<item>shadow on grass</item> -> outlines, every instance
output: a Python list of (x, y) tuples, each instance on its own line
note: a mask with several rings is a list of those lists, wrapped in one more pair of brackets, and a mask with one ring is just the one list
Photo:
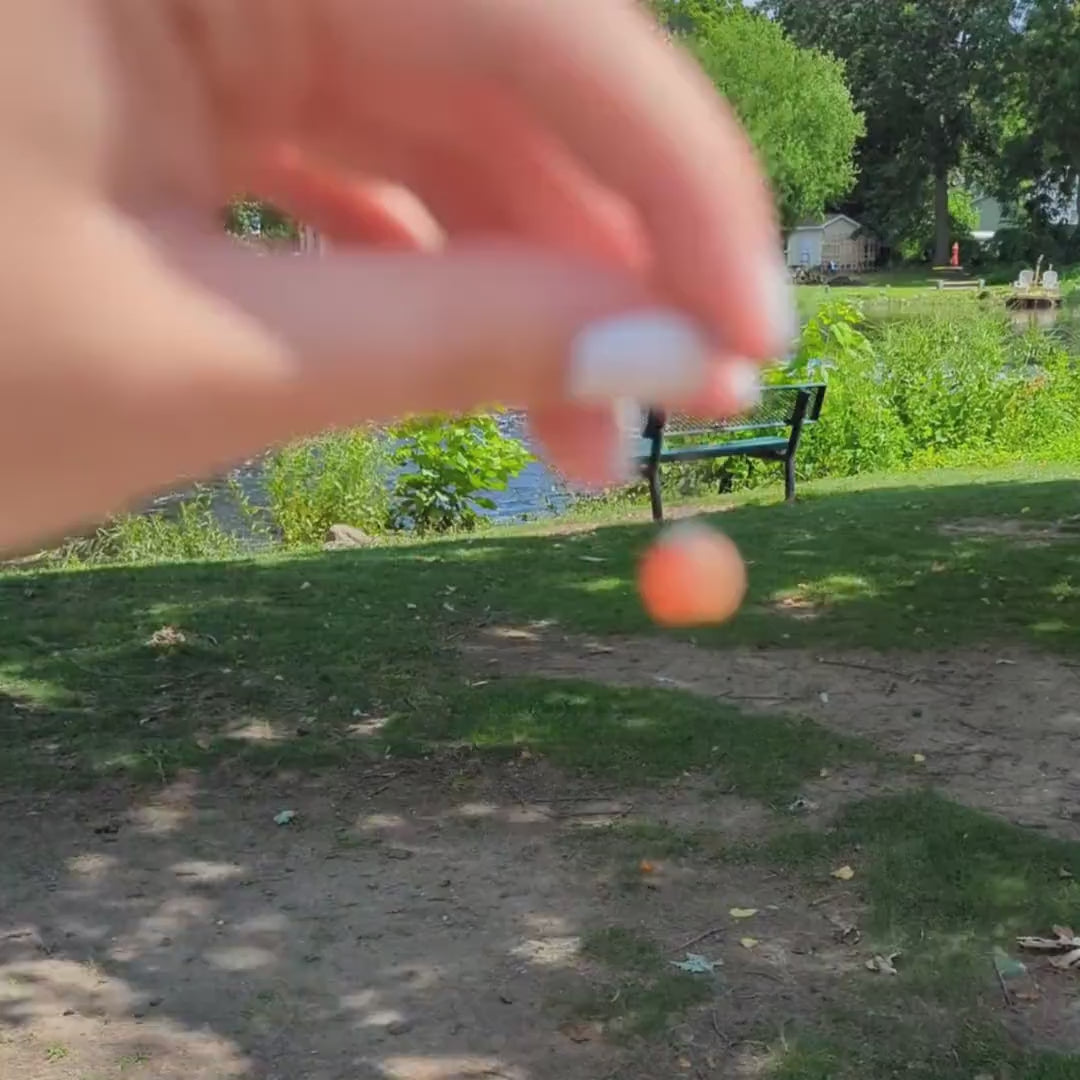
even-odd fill
[[(121, 774), (151, 778), (233, 757), (268, 769), (343, 762), (420, 751), (444, 741), (508, 749), (525, 741), (574, 765), (615, 770), (652, 756), (661, 771), (704, 764), (717, 735), (695, 736), (705, 710), (731, 727), (737, 714), (680, 697), (576, 687), (584, 706), (545, 698), (542, 685), (470, 687), (459, 666), (456, 645), (487, 623), (553, 620), (570, 632), (652, 633), (632, 587), (634, 562), (654, 534), (648, 525), (610, 525), (566, 535), (489, 534), (477, 538), (341, 553), (223, 563), (181, 564), (8, 575), (0, 583), (0, 775), (33, 783)], [(718, 519), (752, 561), (751, 595), (744, 612), (731, 626), (694, 633), (699, 644), (837, 647), (940, 647), (1011, 640), (1068, 652), (1080, 641), (1080, 537), (1060, 528), (1050, 539), (1027, 531), (1067, 516), (1077, 500), (1075, 480), (956, 484), (952, 486), (905, 486), (808, 498), (798, 506), (745, 506)], [(974, 518), (999, 518), (1009, 529), (946, 531), (941, 527)], [(152, 645), (152, 635), (166, 625), (181, 630), (182, 643)], [(651, 716), (639, 729), (628, 722), (642, 708)], [(763, 749), (759, 739), (742, 752), (747, 762)]]

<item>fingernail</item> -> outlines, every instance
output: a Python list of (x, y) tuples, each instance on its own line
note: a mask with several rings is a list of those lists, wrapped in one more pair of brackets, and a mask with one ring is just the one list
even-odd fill
[(618, 398), (650, 402), (678, 400), (692, 396), (704, 388), (708, 379), (713, 345), (701, 328), (690, 318), (664, 310), (654, 310), (621, 316), (593, 323), (580, 332), (571, 344), (568, 392), (572, 398), (581, 401), (610, 401)]
[(774, 348), (777, 353), (783, 353), (792, 348), (799, 334), (799, 323), (793, 283), (787, 268), (779, 259), (769, 258), (763, 265), (760, 289), (768, 331), (774, 339)]
[(745, 412), (760, 404), (762, 397), (761, 370), (760, 366), (749, 361), (736, 360), (729, 363), (722, 369), (727, 391), (730, 396), (731, 407), (737, 412)]
[(622, 398), (615, 401), (612, 407), (613, 417), (615, 422), (616, 434), (611, 465), (612, 476), (615, 483), (628, 484), (638, 478), (640, 471), (638, 464), (642, 448), (644, 420), (641, 406), (634, 399)]

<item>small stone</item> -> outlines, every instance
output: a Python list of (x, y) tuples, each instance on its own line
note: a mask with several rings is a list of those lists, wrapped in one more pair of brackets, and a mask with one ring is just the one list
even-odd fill
[(155, 997), (150, 999), (148, 1003), (150, 1008), (157, 1008), (161, 1006), (164, 1001), (164, 997)]
[(405, 1020), (399, 1020), (391, 1022), (386, 1029), (388, 1034), (396, 1036), (405, 1034), (412, 1030), (413, 1025), (411, 1021)]

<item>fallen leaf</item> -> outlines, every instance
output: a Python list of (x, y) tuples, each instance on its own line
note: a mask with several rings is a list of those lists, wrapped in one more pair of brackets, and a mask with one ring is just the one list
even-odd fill
[(152, 633), (146, 644), (154, 648), (165, 648), (184, 644), (188, 641), (185, 633), (173, 625), (165, 625)]
[(274, 823), (280, 826), (288, 825), (295, 820), (297, 815), (296, 811), (289, 809), (281, 811), (273, 817)]
[(896, 959), (902, 954), (899, 952), (894, 952), (884, 956), (880, 954), (875, 954), (871, 959), (867, 960), (865, 965), (868, 970), (879, 973), (889, 975), (896, 975), (898, 974), (895, 964)]
[(649, 861), (644, 859), (639, 862), (639, 871), (644, 874), (651, 874), (655, 872), (655, 865)]
[(561, 1025), (558, 1030), (565, 1036), (575, 1043), (583, 1043), (599, 1039), (602, 1034), (602, 1029), (598, 1023), (592, 1022), (568, 1022)]
[(686, 960), (669, 962), (681, 971), (692, 974), (711, 974), (717, 967), (721, 965), (721, 961), (712, 961), (700, 954), (686, 953)]
[(740, 945), (747, 950), (755, 949), (759, 943), (758, 939), (751, 937), (744, 937), (740, 939)]
[(1080, 948), (1076, 948), (1060, 956), (1051, 957), (1049, 962), (1054, 967), (1062, 970), (1066, 970), (1071, 968), (1080, 967)]
[(826, 768), (821, 768), (819, 771), (819, 778), (827, 778), (830, 774), (830, 770)]
[(1030, 936), (1016, 938), (1020, 948), (1039, 952), (1051, 952), (1059, 954), (1050, 958), (1049, 963), (1056, 968), (1063, 970), (1080, 968), (1080, 940), (1069, 926), (1053, 926), (1052, 930), (1054, 938)]
[(832, 871), (830, 876), (842, 881), (850, 881), (855, 875), (854, 870), (848, 865), (844, 865)]
[(730, 909), (729, 913), (731, 917), (738, 920), (742, 920), (752, 918), (758, 913), (758, 909), (754, 908), (742, 908), (737, 907)]
[(914, 753), (912, 756), (912, 760), (916, 763), (924, 763), (926, 760), (926, 756), (921, 753)]

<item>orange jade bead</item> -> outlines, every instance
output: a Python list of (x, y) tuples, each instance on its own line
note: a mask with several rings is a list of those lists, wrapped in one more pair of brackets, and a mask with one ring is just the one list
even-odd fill
[(724, 622), (736, 613), (744, 597), (747, 586), (746, 567), (733, 542), (723, 533), (697, 523), (685, 522), (666, 529), (646, 552), (638, 567), (638, 588), (646, 609), (653, 620), (664, 626), (683, 627)]

